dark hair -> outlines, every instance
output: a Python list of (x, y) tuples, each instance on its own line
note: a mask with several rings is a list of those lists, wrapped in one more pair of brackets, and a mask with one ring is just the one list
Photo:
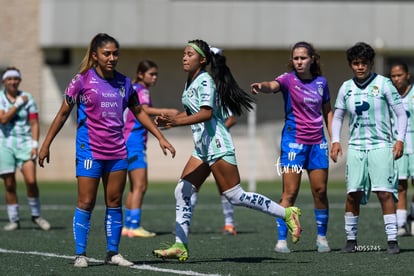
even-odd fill
[(394, 68), (392, 67), (397, 67), (397, 66), (402, 68), (405, 73), (408, 73), (409, 72), (409, 68), (407, 64), (408, 63), (404, 63), (406, 62), (400, 60), (396, 60), (391, 63), (390, 69)]
[(353, 46), (346, 51), (347, 59), (348, 63), (350, 64), (355, 60), (359, 60), (373, 62), (375, 57), (375, 50), (368, 44), (364, 42), (358, 42)]
[[(322, 72), (320, 62), (320, 56), (316, 51), (313, 45), (310, 43), (304, 41), (300, 41), (300, 42), (295, 43), (291, 50), (291, 56), (296, 48), (306, 48), (308, 52), (308, 54), (313, 60), (313, 61), (310, 67), (310, 73), (311, 73), (313, 77), (320, 76), (322, 75)], [(295, 70), (294, 69), (293, 60), (291, 59), (290, 58), (288, 65), (288, 67), (289, 71)]]
[(211, 75), (216, 85), (220, 105), (224, 106), (224, 110), (229, 110), (235, 115), (239, 116), (244, 113), (244, 109), (248, 111), (253, 108), (252, 104), (254, 101), (252, 96), (239, 87), (230, 70), (226, 63), (226, 57), (218, 53), (216, 54), (212, 53), (208, 44), (202, 40), (197, 39), (187, 42), (197, 45), (205, 55), (206, 60), (203, 69), (209, 64), (211, 63)]
[(136, 78), (135, 76), (134, 83), (135, 83), (142, 80), (138, 78), (138, 74), (140, 73), (145, 74), (148, 70), (152, 68), (157, 68), (158, 70), (158, 67), (156, 63), (150, 60), (144, 60), (140, 61), (137, 67), (136, 74)]
[(108, 43), (114, 43), (119, 50), (119, 43), (116, 39), (109, 35), (105, 33), (98, 33), (98, 34), (94, 36), (89, 45), (86, 53), (80, 65), (80, 74), (84, 73), (91, 68), (95, 66), (94, 62), (92, 58), (92, 53), (97, 53), (98, 48), (102, 47)]

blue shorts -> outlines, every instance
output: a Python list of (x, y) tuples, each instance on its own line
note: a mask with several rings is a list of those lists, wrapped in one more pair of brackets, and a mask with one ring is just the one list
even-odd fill
[(142, 168), (147, 169), (148, 166), (146, 158), (146, 149), (136, 150), (132, 151), (129, 147), (128, 150), (128, 171), (131, 171), (136, 169), (140, 169)]
[(328, 145), (326, 140), (324, 137), (321, 144), (299, 144), (295, 142), (295, 140), (288, 137), (282, 137), (281, 146), (281, 151), (280, 164), (282, 168), (290, 168), (296, 170), (305, 170), (324, 169), (328, 169), (329, 165), (328, 149)]
[(78, 158), (76, 161), (76, 177), (83, 177), (98, 178), (102, 177), (103, 173), (112, 172), (122, 170), (126, 170), (128, 167), (128, 163), (126, 159), (112, 160), (95, 160), (91, 158), (87, 158), (82, 160)]

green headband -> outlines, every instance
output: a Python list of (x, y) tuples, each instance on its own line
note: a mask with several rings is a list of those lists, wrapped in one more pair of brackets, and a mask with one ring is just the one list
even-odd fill
[(199, 53), (202, 57), (206, 58), (206, 55), (205, 54), (200, 47), (193, 43), (188, 43), (188, 46), (190, 46)]

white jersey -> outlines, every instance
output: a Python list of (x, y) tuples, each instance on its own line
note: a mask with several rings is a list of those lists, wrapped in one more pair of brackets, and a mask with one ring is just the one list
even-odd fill
[(360, 150), (367, 150), (386, 147), (392, 147), (393, 143), (392, 118), (392, 105), (401, 104), (401, 99), (396, 89), (393, 85), (390, 79), (383, 76), (374, 74), (369, 81), (362, 86), (358, 85), (353, 79), (348, 80), (343, 83), (339, 90), (337, 99), (335, 104), (335, 108), (348, 111), (349, 117), (349, 147)]
[(210, 120), (191, 125), (195, 147), (195, 150), (200, 157), (205, 158), (205, 160), (213, 160), (223, 156), (229, 153), (234, 153), (235, 150), (231, 134), (224, 124), (225, 116), (222, 108), (218, 103), (218, 97), (214, 81), (208, 73), (203, 71), (197, 75), (195, 79), (190, 84), (186, 84), (186, 87), (182, 95), (182, 102), (188, 116), (189, 115), (199, 112), (201, 107), (206, 106), (213, 108), (213, 115)]
[[(37, 118), (38, 111), (37, 106), (33, 97), (29, 92), (19, 91), (19, 96), (28, 96), (28, 101), (23, 105), (19, 108), (15, 116), (12, 120), (5, 124), (0, 124), (0, 145), (3, 147), (7, 147), (19, 149), (26, 147), (32, 147), (32, 138), (31, 127), (29, 122), (30, 116), (35, 115)], [(13, 107), (14, 104), (10, 102), (6, 95), (4, 90), (0, 92), (0, 109), (6, 112)]]

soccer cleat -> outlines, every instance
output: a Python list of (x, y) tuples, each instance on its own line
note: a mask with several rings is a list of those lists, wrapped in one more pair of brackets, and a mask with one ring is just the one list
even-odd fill
[(121, 233), (122, 236), (128, 236), (129, 229), (127, 227), (123, 227)]
[(398, 227), (398, 230), (397, 235), (400, 236), (407, 236), (411, 235), (408, 229), (408, 225), (406, 224), (405, 223), (402, 227)]
[(153, 250), (153, 255), (158, 258), (167, 259), (177, 259), (182, 262), (187, 260), (189, 256), (187, 247), (185, 244), (181, 243), (176, 243), (174, 244), (168, 248), (164, 249)]
[(234, 226), (232, 225), (230, 225), (226, 224), (223, 229), (222, 232), (225, 235), (231, 235), (236, 236), (237, 234), (237, 232)]
[(156, 233), (150, 232), (146, 230), (141, 226), (142, 227), (140, 227), (136, 229), (129, 229), (128, 233), (127, 234), (129, 238), (139, 237), (142, 238), (148, 238), (156, 236)]
[(118, 253), (119, 254), (111, 255), (113, 256), (108, 255), (105, 260), (105, 264), (121, 266), (126, 267), (134, 265), (135, 264), (125, 259), (122, 255)]
[(20, 227), (19, 221), (15, 222), (10, 222), (3, 227), (4, 230), (7, 231), (13, 231), (21, 228)]
[(317, 252), (322, 253), (327, 253), (331, 251), (330, 247), (329, 246), (328, 242), (326, 238), (326, 236), (320, 236), (318, 235), (316, 242)]
[(347, 240), (346, 246), (343, 248), (342, 248), (340, 252), (343, 253), (355, 253), (357, 250), (357, 244), (356, 240)]
[(278, 241), (275, 246), (274, 251), (280, 253), (289, 253), (291, 252), (287, 245), (287, 241), (285, 240), (278, 240)]
[(297, 243), (299, 240), (301, 235), (302, 229), (300, 223), (299, 218), (301, 214), (301, 210), (297, 207), (289, 207), (285, 208), (285, 222), (288, 228), (290, 235), (291, 233), (293, 243)]
[(36, 224), (43, 230), (48, 231), (51, 227), (48, 221), (41, 217), (33, 217), (32, 220), (32, 222)]
[(388, 241), (388, 246), (387, 253), (392, 254), (398, 254), (400, 253), (400, 249), (398, 245), (398, 242), (396, 241)]
[(82, 255), (77, 255), (75, 258), (74, 263), (74, 267), (80, 268), (84, 268), (88, 267), (88, 261), (86, 256)]

